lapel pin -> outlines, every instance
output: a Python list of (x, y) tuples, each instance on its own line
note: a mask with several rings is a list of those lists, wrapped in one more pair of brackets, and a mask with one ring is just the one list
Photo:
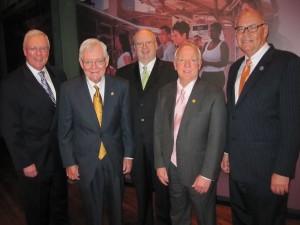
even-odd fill
[(259, 68), (260, 71), (264, 70), (264, 66), (262, 66), (260, 67)]
[(192, 103), (196, 103), (196, 99), (192, 99)]
[(114, 92), (111, 92), (111, 96), (115, 95), (114, 94)]

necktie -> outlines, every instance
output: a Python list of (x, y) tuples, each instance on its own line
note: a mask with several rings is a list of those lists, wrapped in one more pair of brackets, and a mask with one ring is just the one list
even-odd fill
[(56, 105), (56, 101), (53, 93), (50, 87), (45, 78), (45, 76), (44, 71), (42, 71), (38, 72), (38, 73), (41, 79), (41, 84), (44, 89), (54, 104), (55, 105)]
[[(99, 87), (96, 85), (93, 87), (97, 90), (96, 91), (93, 97), (93, 103), (97, 117), (98, 121), (101, 127), (102, 122), (103, 110), (103, 105), (101, 96), (99, 91)], [(99, 156), (98, 156), (100, 160), (102, 160), (106, 154), (106, 152), (105, 148), (103, 144), (103, 142), (101, 142), (100, 147)]]
[(143, 89), (144, 89), (148, 80), (149, 76), (147, 69), (147, 66), (145, 66), (143, 67), (142, 80), (142, 85)]
[(239, 95), (240, 95), (245, 84), (250, 74), (250, 67), (251, 63), (252, 63), (250, 59), (247, 59), (246, 62), (246, 64), (243, 69), (241, 76), (239, 88)]
[(173, 151), (171, 157), (171, 161), (176, 167), (177, 165), (176, 148), (176, 141), (180, 125), (181, 121), (185, 108), (186, 104), (185, 99), (185, 90), (183, 89), (181, 89), (181, 91), (177, 100), (175, 107), (174, 124), (174, 140)]

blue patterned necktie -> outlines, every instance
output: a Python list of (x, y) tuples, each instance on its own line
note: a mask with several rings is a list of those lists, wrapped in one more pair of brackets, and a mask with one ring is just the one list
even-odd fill
[(56, 101), (53, 93), (50, 87), (45, 78), (45, 76), (44, 71), (41, 71), (37, 73), (40, 75), (41, 79), (41, 84), (44, 89), (56, 107)]

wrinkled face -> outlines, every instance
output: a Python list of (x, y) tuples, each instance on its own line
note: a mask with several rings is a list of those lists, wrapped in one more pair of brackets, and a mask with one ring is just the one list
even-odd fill
[(28, 38), (25, 44), (23, 51), (27, 61), (34, 69), (39, 70), (39, 71), (43, 69), (48, 60), (49, 54), (49, 49), (48, 42), (46, 38), (43, 34), (37, 34), (39, 35), (35, 35)]
[[(236, 39), (238, 44), (240, 48), (246, 55), (250, 57), (256, 53), (266, 42), (267, 37), (268, 33), (268, 25), (266, 24), (257, 28), (257, 31), (250, 33), (247, 29), (242, 33), (237, 33), (236, 31)], [(261, 16), (255, 11), (247, 11), (240, 16), (237, 22), (237, 23), (236, 27), (243, 26), (243, 27), (247, 27), (253, 25), (259, 26), (260, 25), (264, 23), (264, 22)]]
[(100, 82), (105, 73), (107, 67), (109, 62), (109, 56), (104, 56), (102, 48), (100, 46), (96, 45), (89, 49), (87, 49), (83, 52), (82, 57), (80, 61), (80, 65), (88, 79), (96, 83)]
[(184, 33), (181, 35), (177, 30), (173, 30), (172, 35), (173, 44), (176, 46), (179, 46), (186, 42), (186, 34)]
[(161, 30), (161, 31), (159, 35), (159, 37), (161, 44), (166, 45), (171, 39), (171, 35), (166, 32), (166, 30), (162, 29)]
[(134, 45), (138, 60), (139, 61), (145, 65), (146, 65), (156, 57), (157, 44), (155, 36), (151, 31), (145, 30), (141, 30), (136, 33), (134, 37)]
[(179, 48), (176, 57), (174, 61), (174, 66), (178, 73), (179, 78), (180, 82), (183, 86), (185, 86), (192, 81), (198, 76), (198, 71), (200, 70), (201, 66), (201, 61), (200, 56), (198, 50), (189, 45), (185, 45)]

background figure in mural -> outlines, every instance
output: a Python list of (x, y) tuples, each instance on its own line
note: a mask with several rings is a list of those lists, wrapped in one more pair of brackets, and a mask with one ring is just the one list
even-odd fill
[(130, 105), (129, 83), (125, 80), (118, 77), (105, 75), (105, 72), (108, 65), (109, 59), (107, 48), (103, 43), (96, 39), (87, 39), (81, 45), (79, 51), (79, 62), (84, 74), (66, 82), (61, 87), (61, 92), (59, 108), (59, 113), (58, 134), (61, 154), (68, 178), (72, 180), (78, 180), (78, 184), (87, 218), (87, 225), (103, 225), (103, 203), (106, 202), (109, 221), (109, 225), (122, 225), (122, 219), (121, 207), (122, 197), (123, 175), (130, 172), (132, 165), (132, 159), (134, 155), (133, 130), (132, 115)]
[(202, 42), (202, 37), (199, 35), (195, 35), (193, 38), (193, 42), (199, 49), (202, 54), (203, 43)]
[(161, 46), (163, 46), (163, 57), (160, 59), (167, 61), (173, 62), (174, 58), (174, 56), (176, 49), (175, 45), (172, 43), (172, 39), (171, 30), (168, 26), (163, 26), (160, 28), (160, 32), (159, 37)]
[(189, 24), (184, 21), (178, 21), (173, 25), (172, 30), (172, 36), (173, 44), (177, 47), (179, 47), (184, 44), (188, 42), (189, 35), (190, 29), (190, 28)]
[[(159, 182), (154, 168), (153, 137), (153, 126), (155, 105), (157, 97), (158, 91), (161, 87), (172, 81), (177, 79), (177, 75), (171, 62), (163, 61), (156, 57), (157, 44), (155, 34), (149, 30), (139, 30), (134, 36), (134, 45), (138, 61), (118, 69), (116, 75), (129, 80), (131, 89), (132, 109), (134, 117), (134, 129), (136, 149), (131, 176), (136, 189), (138, 205), (138, 225), (171, 225), (170, 212), (170, 201), (168, 188)], [(153, 190), (155, 190), (155, 201), (153, 199)], [(153, 206), (155, 209), (155, 221), (154, 218)]]
[(227, 110), (228, 114), (227, 137), (227, 145), (221, 166), (224, 172), (229, 173), (230, 197), (232, 207), (233, 225), (251, 224), (264, 225), (285, 225), (285, 220), (290, 181), (295, 176), (295, 169), (300, 147), (299, 137), (300, 133), (300, 60), (298, 56), (290, 52), (278, 50), (267, 43), (268, 26), (258, 11), (253, 10), (242, 13), (238, 18), (235, 29), (237, 44), (246, 56), (237, 60), (230, 68), (227, 87)]
[(211, 40), (209, 43), (205, 43), (202, 56), (203, 60), (202, 68), (201, 73), (201, 79), (218, 88), (223, 90), (225, 83), (225, 78), (224, 67), (228, 64), (229, 56), (229, 50), (228, 46), (226, 42), (221, 40), (220, 37), (222, 30), (222, 26), (219, 22), (215, 22), (210, 25), (209, 33)]
[(117, 36), (116, 41), (116, 48), (120, 55), (117, 61), (117, 68), (120, 68), (126, 65), (131, 63), (132, 61), (131, 45), (129, 39), (128, 35), (124, 33), (121, 33)]
[(26, 33), (23, 43), (23, 51), (26, 58), (26, 63), (18, 69), (8, 75), (1, 85), (0, 118), (1, 130), (16, 169), (18, 173), (21, 186), (22, 199), (27, 225), (49, 225), (50, 221), (55, 224), (68, 225), (68, 206), (67, 179), (62, 164), (59, 149), (57, 134), (57, 109), (56, 104), (59, 94), (59, 88), (62, 82), (66, 81), (66, 76), (63, 71), (53, 66), (47, 65), (49, 55), (50, 45), (47, 35), (39, 30), (32, 30)]
[(194, 208), (197, 216), (198, 224), (205, 225), (216, 225), (216, 183), (220, 170), (220, 164), (225, 146), (226, 137), (225, 133), (226, 127), (226, 109), (224, 96), (224, 92), (208, 85), (198, 77), (198, 72), (201, 66), (201, 53), (197, 46), (189, 43), (181, 46), (175, 53), (174, 66), (178, 73), (178, 80), (171, 83), (162, 88), (159, 93), (156, 107), (154, 125), (154, 159), (158, 177), (164, 185), (169, 185), (171, 200), (171, 213), (172, 225), (191, 225), (191, 209)]

